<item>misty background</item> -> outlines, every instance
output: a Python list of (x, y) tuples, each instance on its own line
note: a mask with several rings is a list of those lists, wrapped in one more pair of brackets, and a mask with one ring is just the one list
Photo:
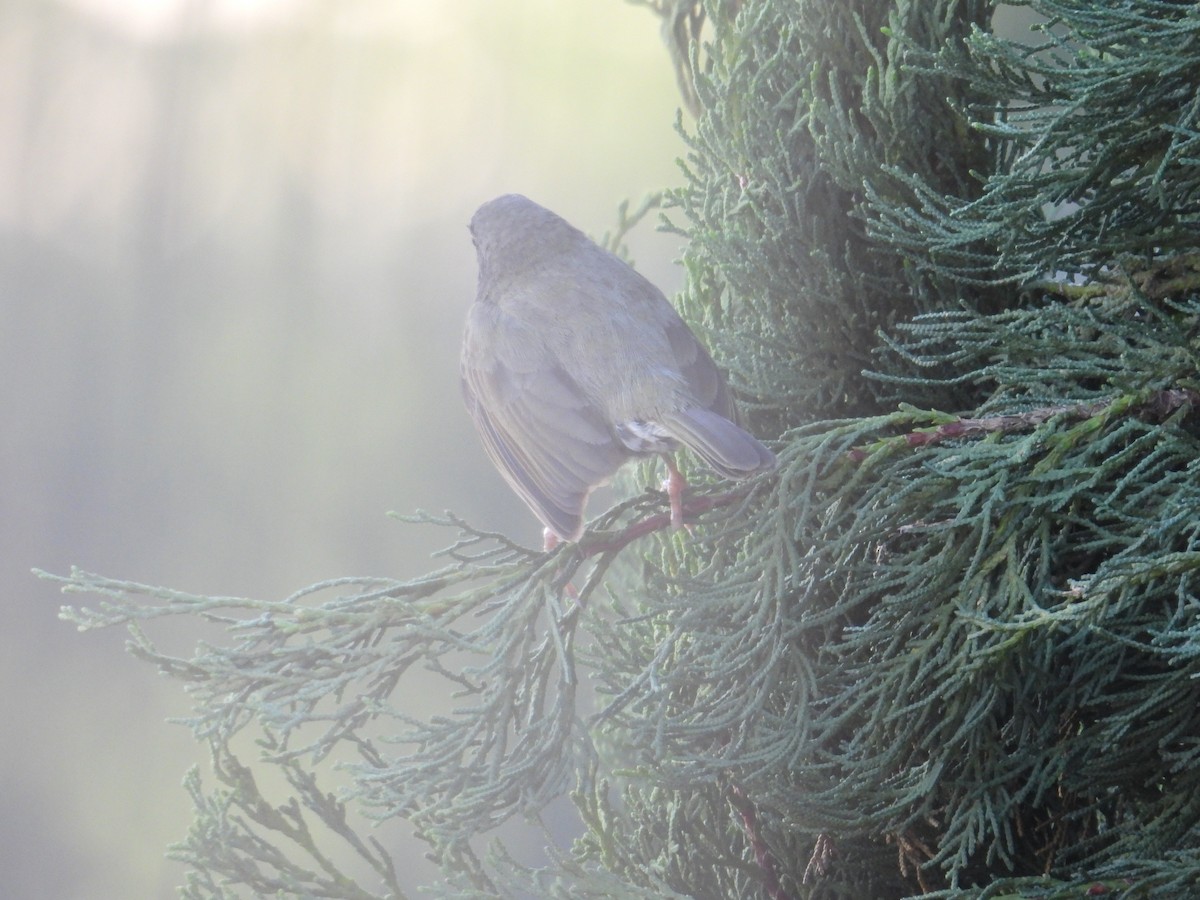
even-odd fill
[[(596, 237), (615, 225), (617, 203), (679, 182), (678, 95), (655, 15), (620, 0), (6, 0), (0, 6), (0, 563), (6, 617), (0, 632), (0, 893), (8, 899), (171, 897), (184, 868), (163, 858), (166, 845), (184, 837), (192, 814), (181, 776), (207, 755), (185, 727), (164, 722), (190, 709), (180, 686), (124, 653), (123, 631), (80, 633), (56, 617), (61, 603), (96, 604), (98, 597), (64, 596), (30, 568), (65, 573), (72, 564), (113, 577), (204, 593), (280, 599), (315, 581), (345, 575), (417, 576), (437, 565), (428, 555), (453, 535), (394, 522), (385, 513), (452, 509), (473, 523), (536, 545), (541, 528), (488, 464), (460, 402), (457, 366), (462, 323), (474, 292), (475, 260), (466, 225), (478, 204), (505, 191), (524, 192)], [(669, 294), (679, 287), (678, 242), (643, 223), (628, 242), (637, 266)], [(185, 655), (197, 639), (184, 623), (156, 623), (149, 632)]]

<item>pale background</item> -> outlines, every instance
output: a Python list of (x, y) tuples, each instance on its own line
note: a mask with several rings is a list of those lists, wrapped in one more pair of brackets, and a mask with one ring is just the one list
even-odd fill
[[(476, 273), (466, 222), (479, 202), (506, 191), (524, 191), (596, 236), (613, 226), (618, 201), (678, 183), (683, 144), (673, 127), (679, 99), (654, 15), (622, 0), (5, 0), (0, 5), (0, 571), (6, 612), (0, 634), (0, 895), (11, 900), (172, 897), (183, 868), (164, 859), (164, 846), (183, 837), (192, 814), (180, 777), (205, 755), (183, 727), (163, 722), (189, 710), (181, 689), (124, 653), (121, 631), (81, 634), (56, 617), (63, 596), (29, 569), (65, 572), (72, 563), (104, 574), (197, 592), (280, 598), (316, 580), (350, 573), (412, 577), (435, 565), (427, 556), (447, 537), (395, 523), (385, 511), (449, 510), (535, 543), (540, 529), (487, 463), (458, 399), (457, 344)], [(630, 243), (639, 268), (670, 293), (678, 287), (677, 241), (643, 226)], [(166, 637), (185, 650), (193, 637), (177, 629)]]

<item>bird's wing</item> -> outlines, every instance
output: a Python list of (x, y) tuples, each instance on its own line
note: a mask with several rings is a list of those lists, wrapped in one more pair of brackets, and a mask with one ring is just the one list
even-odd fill
[(504, 314), (494, 304), (475, 303), (468, 319), (461, 370), (463, 395), (487, 452), (500, 472), (544, 524), (562, 538), (575, 541), (582, 531), (584, 506), (589, 492), (605, 482), (630, 455), (620, 444), (598, 407), (589, 400), (560, 361), (547, 351), (533, 328)]
[(669, 342), (675, 365), (687, 386), (692, 398), (702, 407), (728, 419), (736, 421), (737, 417), (735, 407), (723, 376), (707, 351), (669, 303), (659, 322)]

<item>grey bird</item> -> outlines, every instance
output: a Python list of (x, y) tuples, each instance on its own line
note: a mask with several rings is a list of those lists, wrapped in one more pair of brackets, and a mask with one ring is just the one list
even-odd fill
[(479, 267), (477, 296), (467, 318), (461, 360), (461, 381), (464, 398), (487, 453), (505, 479), (544, 524), (548, 548), (558, 540), (577, 541), (583, 532), (586, 498), (631, 459), (662, 453), (670, 471), (667, 487), (674, 525), (682, 524), (682, 479), (669, 454), (684, 445), (724, 478), (741, 479), (775, 466), (775, 455), (738, 424), (732, 397), (716, 364), (662, 293), (640, 274), (557, 215), (521, 195), (506, 194), (478, 208), (470, 224)]

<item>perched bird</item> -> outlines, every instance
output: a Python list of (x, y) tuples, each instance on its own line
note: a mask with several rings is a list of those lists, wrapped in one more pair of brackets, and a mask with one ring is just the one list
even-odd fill
[(509, 193), (479, 207), (470, 224), (479, 267), (477, 296), (467, 318), (461, 357), (462, 394), (488, 454), (505, 479), (545, 525), (547, 546), (581, 537), (586, 498), (628, 460), (663, 453), (670, 473), (667, 486), (675, 526), (682, 523), (681, 492), (685, 484), (669, 454), (683, 444), (723, 477), (741, 479), (774, 466), (775, 456), (735, 422), (735, 409), (724, 378), (704, 348), (657, 287), (556, 214), (522, 196)]

